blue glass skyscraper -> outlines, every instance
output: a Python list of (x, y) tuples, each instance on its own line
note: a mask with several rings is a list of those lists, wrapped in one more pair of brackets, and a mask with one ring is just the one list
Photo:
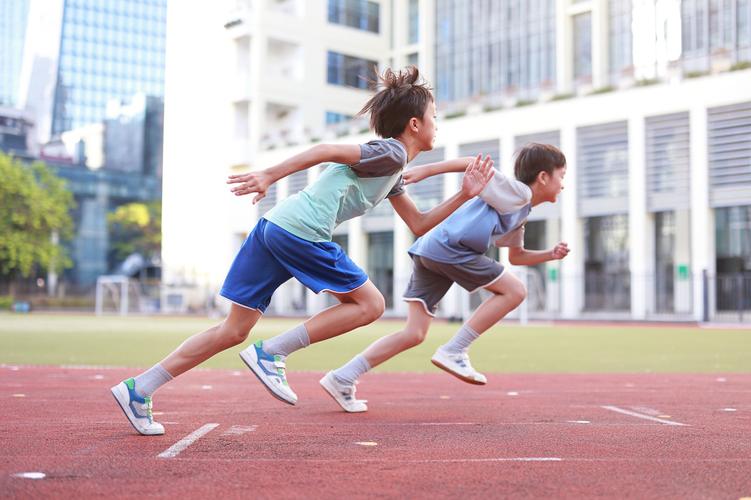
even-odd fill
[(166, 15), (166, 0), (135, 0), (112, 2), (104, 0), (64, 0), (59, 60), (52, 113), (52, 135), (88, 124), (102, 121), (105, 117), (106, 105), (110, 99), (126, 99), (138, 92), (163, 98)]
[(27, 16), (29, 7), (28, 0), (0, 0), (0, 105), (9, 106), (16, 106), (18, 96)]

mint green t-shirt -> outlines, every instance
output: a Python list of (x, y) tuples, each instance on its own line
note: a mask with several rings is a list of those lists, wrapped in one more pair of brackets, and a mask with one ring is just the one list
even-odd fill
[(331, 164), (323, 171), (316, 181), (298, 193), (282, 201), (266, 214), (264, 218), (300, 238), (313, 242), (331, 241), (334, 229), (342, 222), (364, 214), (386, 198), (404, 194), (404, 184), (402, 178), (402, 171), (407, 162), (407, 153), (403, 144), (394, 138), (376, 140), (360, 145), (361, 155), (360, 161), (354, 165)]

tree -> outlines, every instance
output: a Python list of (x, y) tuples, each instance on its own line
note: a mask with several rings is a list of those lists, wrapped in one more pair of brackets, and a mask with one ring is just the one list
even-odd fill
[(111, 257), (116, 262), (122, 261), (132, 253), (139, 253), (147, 259), (157, 257), (161, 249), (161, 201), (153, 201), (146, 203), (135, 202), (119, 206), (116, 210), (108, 215), (108, 223), (110, 232), (111, 250)]
[(65, 181), (54, 174), (44, 163), (36, 162), (29, 166), (12, 157), (0, 152), (0, 277), (10, 280), (18, 276), (28, 277), (35, 268), (59, 271), (72, 265), (62, 242), (71, 238), (73, 231), (73, 223), (70, 213), (75, 205), (72, 193), (67, 189)]

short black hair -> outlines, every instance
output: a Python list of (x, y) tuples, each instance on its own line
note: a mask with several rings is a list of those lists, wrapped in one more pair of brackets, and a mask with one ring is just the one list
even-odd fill
[(517, 179), (527, 185), (532, 185), (540, 172), (544, 171), (552, 175), (555, 168), (561, 168), (566, 165), (566, 159), (564, 154), (556, 147), (550, 144), (528, 143), (519, 150), (517, 154), (514, 166), (514, 174)]
[(396, 137), (402, 134), (411, 118), (415, 117), (422, 118), (429, 103), (434, 101), (431, 89), (425, 81), (421, 78), (417, 67), (412, 65), (398, 72), (388, 68), (379, 76), (376, 84), (382, 88), (369, 100), (358, 114), (358, 117), (370, 112), (370, 127), (382, 138)]

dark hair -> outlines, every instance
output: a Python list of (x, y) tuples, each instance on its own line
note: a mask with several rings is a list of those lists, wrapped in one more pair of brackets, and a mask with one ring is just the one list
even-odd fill
[(430, 87), (420, 76), (416, 66), (410, 66), (396, 73), (391, 69), (387, 68), (375, 83), (380, 89), (365, 105), (358, 113), (358, 117), (370, 112), (370, 126), (381, 138), (398, 137), (404, 130), (412, 117), (422, 118), (427, 108), (428, 104), (434, 100)]
[(517, 179), (527, 185), (531, 185), (536, 179), (539, 173), (544, 171), (552, 175), (555, 168), (562, 168), (566, 163), (566, 159), (563, 153), (556, 147), (550, 144), (528, 143), (518, 152), (516, 158), (514, 166), (514, 174)]

